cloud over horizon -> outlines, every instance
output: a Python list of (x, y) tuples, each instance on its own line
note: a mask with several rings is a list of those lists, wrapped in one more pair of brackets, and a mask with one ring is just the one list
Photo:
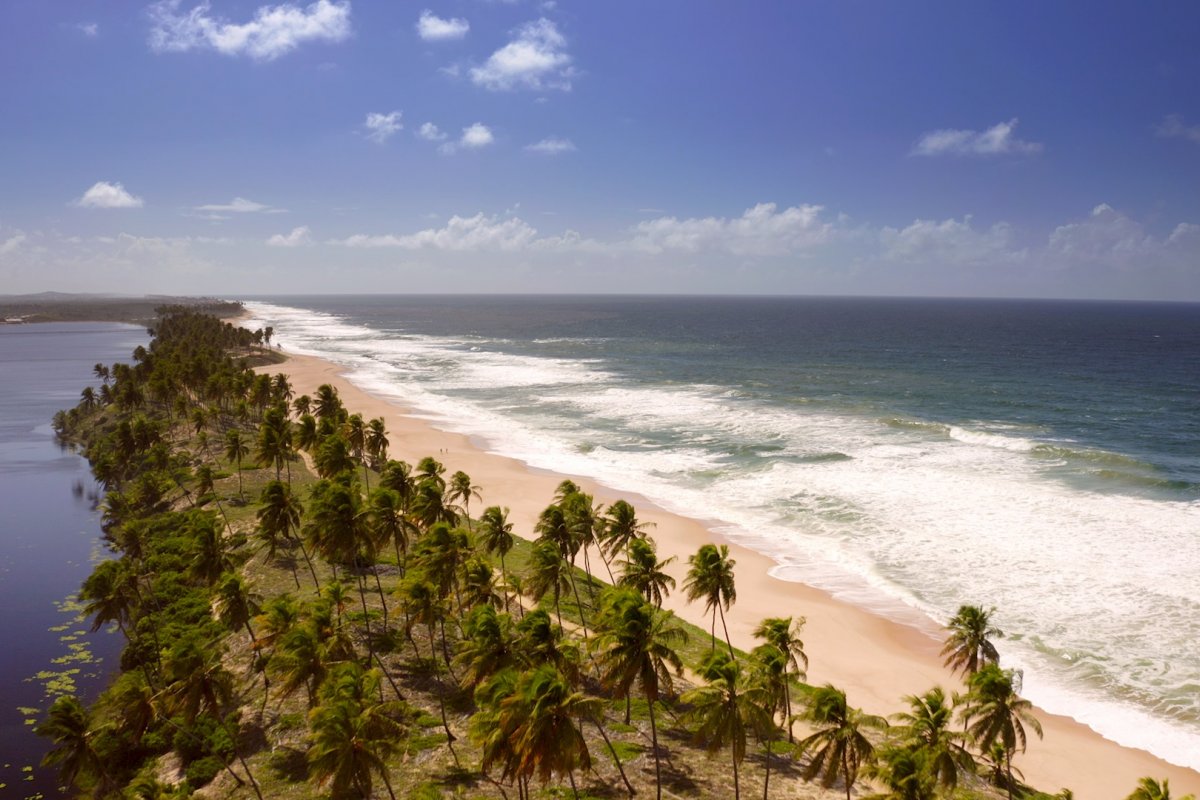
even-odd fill
[(87, 190), (75, 203), (79, 207), (109, 209), (140, 208), (145, 205), (143, 199), (135, 196), (128, 192), (120, 182), (113, 183), (99, 181)]

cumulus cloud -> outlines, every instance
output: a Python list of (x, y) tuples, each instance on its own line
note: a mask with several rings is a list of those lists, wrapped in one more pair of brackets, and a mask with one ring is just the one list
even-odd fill
[(13, 253), (29, 238), (22, 232), (18, 231), (13, 235), (0, 242), (0, 255), (4, 255)]
[(1165, 138), (1182, 138), (1200, 145), (1200, 125), (1187, 126), (1180, 115), (1173, 114), (1165, 117), (1156, 132), (1159, 136)]
[(417, 33), (422, 40), (429, 41), (442, 41), (462, 39), (469, 31), (469, 23), (466, 19), (458, 18), (443, 19), (436, 16), (429, 9), (422, 11), (416, 25)]
[(460, 149), (480, 149), (494, 143), (494, 136), (491, 130), (485, 125), (478, 122), (462, 129), (462, 133), (457, 141), (445, 143), (438, 149), (445, 154), (451, 154)]
[(96, 183), (90, 188), (76, 201), (76, 205), (83, 207), (112, 209), (117, 208), (141, 208), (144, 204), (143, 199), (133, 195), (126, 190), (120, 182), (112, 183), (101, 181)]
[(418, 137), (427, 141), (442, 141), (447, 138), (447, 134), (440, 130), (437, 125), (430, 122), (426, 122), (421, 125), (416, 134)]
[(265, 5), (258, 8), (252, 20), (241, 24), (226, 21), (211, 15), (209, 2), (203, 2), (186, 11), (180, 11), (180, 0), (162, 0), (148, 7), (151, 23), (149, 45), (155, 52), (181, 52), (210, 49), (229, 56), (246, 55), (261, 62), (273, 60), (311, 41), (343, 41), (351, 35), (349, 0), (318, 0), (304, 7), (289, 2), (274, 6)]
[(630, 244), (634, 249), (648, 253), (660, 253), (664, 251), (681, 251), (686, 252), (719, 251), (737, 255), (779, 255), (800, 252), (829, 240), (834, 232), (834, 225), (819, 218), (823, 207), (819, 205), (803, 205), (779, 210), (775, 203), (761, 203), (743, 212), (742, 216), (734, 218), (715, 217), (680, 219), (673, 217), (662, 217), (640, 223), (635, 227)]
[(915, 144), (911, 154), (921, 156), (955, 155), (962, 156), (991, 156), (1007, 154), (1030, 154), (1042, 152), (1043, 144), (1017, 139), (1014, 132), (1020, 120), (1014, 118), (1006, 122), (999, 123), (983, 131), (960, 129), (943, 129), (926, 133)]
[(504, 219), (479, 213), (471, 217), (453, 216), (444, 227), (425, 229), (412, 234), (375, 236), (355, 235), (337, 243), (352, 247), (394, 247), (411, 250), (428, 249), (455, 251), (490, 250), (510, 251), (522, 249), (534, 242), (537, 237), (537, 231), (522, 220), (515, 217)]
[(555, 137), (550, 137), (529, 145), (524, 148), (528, 151), (548, 155), (558, 155), (563, 153), (575, 151), (577, 149), (573, 143), (568, 139)]
[[(215, 215), (226, 213), (285, 213), (285, 209), (274, 208), (268, 205), (240, 197), (236, 197), (228, 203), (218, 204), (208, 204), (196, 206), (194, 210), (205, 212), (211, 212)], [(226, 217), (213, 217), (217, 219)]]
[(369, 139), (381, 144), (404, 127), (400, 121), (403, 112), (393, 111), (387, 114), (375, 112), (367, 113), (364, 125)]
[(536, 90), (555, 89), (569, 91), (574, 73), (571, 63), (572, 59), (566, 49), (566, 40), (552, 21), (542, 18), (518, 28), (512, 40), (492, 54), (483, 65), (470, 69), (470, 79), (477, 85), (490, 90), (509, 90), (521, 88)]
[(98, 37), (99, 31), (99, 25), (94, 22), (86, 22), (80, 23), (76, 26), (86, 37), (93, 38)]
[(1012, 244), (1012, 229), (1007, 223), (998, 223), (986, 229), (976, 229), (969, 214), (960, 221), (952, 218), (940, 221), (918, 219), (903, 229), (884, 227), (879, 236), (883, 249), (883, 257), (888, 260), (916, 263), (947, 263), (959, 265), (993, 264), (1020, 260), (1026, 257), (1026, 251), (1015, 249)]
[(280, 247), (295, 247), (308, 245), (312, 244), (311, 232), (308, 226), (299, 226), (294, 228), (289, 234), (276, 234), (270, 237), (266, 242), (269, 246)]

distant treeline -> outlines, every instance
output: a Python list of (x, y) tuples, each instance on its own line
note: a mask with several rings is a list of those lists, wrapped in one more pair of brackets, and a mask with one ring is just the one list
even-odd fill
[(156, 296), (138, 297), (115, 297), (50, 293), (32, 295), (0, 296), (0, 322), (18, 321), (23, 323), (91, 321), (120, 322), (147, 325), (157, 319), (157, 309), (166, 306), (177, 306), (218, 317), (230, 317), (243, 312), (243, 305), (239, 302), (208, 298)]

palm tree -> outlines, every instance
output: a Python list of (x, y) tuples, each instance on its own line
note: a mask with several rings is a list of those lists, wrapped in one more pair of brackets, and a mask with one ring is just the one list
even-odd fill
[(676, 560), (674, 556), (658, 562), (654, 542), (647, 538), (633, 538), (625, 549), (629, 558), (618, 563), (623, 573), (618, 583), (623, 586), (629, 586), (637, 590), (646, 600), (661, 609), (664, 599), (676, 585), (675, 579), (664, 571), (671, 562)]
[(657, 795), (661, 799), (661, 771), (654, 706), (660, 697), (673, 695), (672, 668), (677, 676), (682, 673), (682, 662), (675, 648), (686, 643), (687, 633), (676, 625), (674, 614), (659, 612), (633, 589), (612, 589), (602, 596), (601, 609), (596, 620), (597, 634), (592, 644), (600, 671), (600, 682), (609, 690), (628, 699), (635, 681), (648, 703), (655, 764)]
[(372, 466), (377, 469), (381, 467), (386, 460), (389, 444), (384, 417), (379, 417), (370, 420), (367, 425), (365, 440), (365, 450), (372, 460)]
[(893, 715), (893, 719), (900, 723), (908, 748), (924, 754), (928, 768), (941, 786), (951, 790), (957, 785), (959, 774), (975, 774), (976, 766), (974, 759), (962, 744), (964, 734), (950, 730), (954, 709), (946, 700), (944, 690), (940, 687), (934, 687), (921, 696), (911, 695), (904, 698), (912, 710)]
[[(373, 548), (374, 543), (357, 486), (336, 480), (323, 480), (314, 485), (307, 536), (317, 550), (331, 563), (351, 564), (357, 568), (360, 554)], [(361, 569), (355, 568), (355, 576), (361, 603), (368, 650), (368, 662), (374, 657), (369, 611), (365, 599), (365, 584)]]
[(775, 720), (781, 711), (785, 714), (784, 719), (787, 720), (788, 685), (789, 681), (787, 657), (782, 651), (771, 645), (761, 645), (751, 652), (753, 670), (750, 681), (755, 690), (760, 703), (764, 706), (763, 729), (766, 734), (766, 744), (765, 771), (763, 797), (767, 800), (769, 793), (769, 784), (773, 742), (777, 728)]
[(458, 501), (462, 503), (463, 514), (467, 522), (468, 530), (471, 530), (471, 519), (469, 513), (469, 503), (471, 498), (482, 499), (479, 493), (480, 487), (472, 484), (469, 475), (461, 470), (455, 472), (451, 477), (448, 487), (447, 497), (451, 502)]
[(692, 706), (687, 714), (688, 721), (696, 725), (692, 741), (703, 746), (712, 755), (727, 747), (731, 750), (736, 799), (740, 797), (739, 765), (744, 760), (748, 732), (764, 732), (774, 725), (765, 702), (765, 693), (760, 689), (743, 687), (740, 666), (734, 658), (714, 649), (700, 671), (708, 684), (685, 693), (681, 698), (682, 703)]
[(51, 740), (54, 744), (42, 761), (43, 766), (57, 767), (60, 781), (66, 785), (87, 786), (98, 780), (107, 783), (108, 777), (105, 768), (105, 761), (97, 751), (95, 741), (99, 730), (92, 727), (86, 709), (75, 696), (65, 695), (57, 698), (50, 708), (46, 719), (37, 726), (36, 733)]
[[(1163, 779), (1161, 783), (1152, 777), (1144, 777), (1139, 780), (1138, 788), (1125, 799), (1128, 800), (1172, 800), (1167, 779)], [(1194, 795), (1188, 794), (1181, 800), (1195, 800)]]
[(236, 463), (238, 475), (239, 489), (239, 497), (244, 501), (242, 470), (242, 459), (249, 455), (250, 450), (249, 445), (239, 429), (233, 428), (226, 432), (226, 441), (225, 458)]
[(342, 410), (342, 404), (336, 389), (329, 384), (323, 384), (318, 387), (313, 405), (313, 409), (318, 420), (335, 419), (339, 416)]
[[(580, 613), (584, 638), (587, 638), (586, 616), (583, 605), (578, 593), (574, 575), (574, 560), (580, 548), (580, 543), (570, 525), (562, 504), (552, 504), (542, 511), (535, 526), (535, 532), (539, 534), (539, 542), (550, 542), (557, 548), (561, 560), (569, 563), (569, 568), (565, 562), (561, 568), (576, 599), (576, 603)], [(542, 559), (541, 566), (549, 566), (549, 559)], [(564, 480), (564, 485), (571, 482)], [(572, 497), (574, 493), (566, 495)]]
[(512, 549), (514, 542), (512, 531), (512, 524), (507, 520), (508, 509), (497, 506), (492, 506), (485, 509), (481, 516), (480, 543), (488, 554), (498, 553), (500, 562), (504, 592), (505, 610), (508, 611), (508, 578), (505, 565), (505, 555)]
[(591, 761), (586, 742), (578, 726), (579, 720), (595, 718), (602, 701), (573, 690), (567, 680), (553, 666), (543, 665), (520, 675), (512, 694), (500, 703), (499, 727), (508, 734), (517, 758), (517, 774), (526, 778), (537, 775), (543, 783), (549, 782), (555, 774), (568, 776), (574, 796), (578, 797), (574, 776), (575, 769), (590, 769)]
[(720, 616), (731, 657), (734, 653), (723, 613), (737, 600), (733, 569), (736, 563), (729, 555), (728, 546), (705, 544), (689, 560), (690, 567), (684, 586), (689, 601), (704, 599), (706, 612), (711, 611), (713, 615), (712, 628), (712, 649), (715, 650), (715, 628), (718, 611)]
[(362, 464), (365, 484), (369, 492), (369, 471), (367, 461), (365, 457), (367, 435), (366, 424), (361, 414), (356, 413), (350, 415), (344, 426), (344, 431), (354, 459)]
[(562, 622), (560, 600), (562, 591), (570, 586), (569, 566), (562, 556), (554, 542), (544, 539), (538, 539), (534, 544), (529, 563), (530, 572), (528, 577), (527, 586), (529, 593), (535, 601), (540, 602), (547, 593), (552, 593), (560, 630), (562, 629)]
[[(431, 658), (431, 665), (436, 677), (440, 670), (440, 665), (437, 657), (435, 641), (435, 626), (441, 625), (443, 653), (449, 667), (449, 658), (444, 633), (444, 620), (446, 612), (444, 597), (433, 583), (428, 580), (419, 572), (414, 572), (406, 576), (399, 589), (408, 610), (415, 622), (425, 624), (428, 632)], [(453, 743), (455, 738), (449, 727), (445, 707), (445, 692), (438, 677), (438, 696), (443, 726), (451, 752), (454, 755)]]
[[(799, 680), (804, 681), (809, 661), (799, 634), (807, 620), (803, 618), (764, 618), (753, 632), (754, 636), (763, 640), (767, 645), (775, 648), (786, 658), (786, 665)], [(788, 722), (788, 734), (789, 742), (794, 741), (791, 723), (790, 680), (784, 682), (785, 702), (785, 718)]]
[(948, 624), (950, 633), (940, 654), (946, 657), (945, 664), (956, 672), (961, 669), (968, 678), (978, 672), (984, 665), (998, 663), (999, 655), (990, 638), (1003, 638), (1003, 632), (990, 624), (990, 616), (995, 612), (994, 608), (985, 610), (978, 606), (962, 605)]
[(411, 466), (406, 462), (399, 460), (388, 460), (381, 469), (379, 484), (399, 494), (401, 509), (407, 512), (416, 490), (417, 482), (413, 475)]
[(353, 661), (338, 667), (322, 689), (322, 703), (309, 713), (311, 744), (307, 753), (310, 774), (321, 787), (329, 782), (333, 800), (355, 796), (370, 799), (374, 773), (381, 777), (392, 800), (395, 796), (388, 775), (386, 760), (399, 750), (405, 727), (396, 719), (399, 703), (372, 702), (371, 697), (379, 690), (380, 675), (377, 669), (365, 670)]
[(478, 605), (468, 614), (464, 626), (464, 635), (454, 660), (462, 669), (463, 681), (470, 684), (473, 689), (478, 687), (480, 683), (498, 672), (515, 664), (517, 660), (515, 649), (515, 636), (511, 617), (505, 613), (498, 613), (492, 605)]
[(798, 742), (796, 747), (798, 755), (810, 754), (810, 760), (801, 773), (808, 781), (820, 776), (823, 786), (830, 788), (841, 778), (848, 800), (860, 769), (871, 762), (875, 748), (865, 734), (865, 728), (886, 728), (886, 721), (848, 706), (845, 694), (831, 685), (827, 684), (813, 691), (807, 710), (800, 716), (816, 728), (815, 732)]
[(643, 523), (638, 521), (634, 507), (625, 500), (618, 500), (610, 506), (604, 519), (604, 549), (610, 560), (628, 549), (629, 544), (632, 540), (644, 537), (646, 528), (652, 527), (654, 523)]
[[(282, 537), (286, 542), (298, 544), (314, 582), (315, 589), (319, 591), (320, 585), (311, 559), (302, 538), (296, 535), (300, 527), (300, 523), (304, 509), (299, 499), (286, 484), (278, 480), (272, 480), (265, 486), (260, 498), (260, 506), (256, 514), (263, 536), (270, 540), (276, 537)], [(293, 564), (294, 581), (299, 589), (299, 581)]]
[(1017, 750), (1024, 752), (1026, 748), (1026, 736), (1024, 724), (1029, 724), (1040, 739), (1042, 735), (1041, 723), (1032, 715), (1032, 703), (1019, 697), (1015, 684), (1018, 675), (1011, 670), (1004, 670), (995, 664), (988, 664), (969, 677), (967, 697), (961, 713), (969, 734), (981, 752), (988, 752), (996, 744), (1002, 746), (1008, 793), (1011, 800), (1013, 792), (1012, 757)]

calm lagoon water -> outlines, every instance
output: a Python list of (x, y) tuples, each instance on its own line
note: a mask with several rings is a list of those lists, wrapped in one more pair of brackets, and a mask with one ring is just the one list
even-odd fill
[(85, 460), (57, 443), (50, 425), (54, 412), (74, 406), (84, 385), (99, 386), (92, 372), (93, 364), (128, 360), (133, 348), (148, 341), (144, 328), (106, 323), (51, 323), (0, 327), (0, 610), (0, 784), (7, 784), (0, 797), (60, 796), (53, 771), (39, 767), (47, 742), (33, 734), (32, 720), (41, 720), (57, 691), (68, 691), (89, 700), (98, 693), (120, 654), (120, 637), (103, 631), (93, 634), (70, 602), (95, 561), (107, 555), (101, 543), (96, 487)]
[(1110, 738), (1200, 769), (1200, 413), (1200, 305), (1002, 301), (774, 298), (343, 296), (262, 298), (248, 304), (256, 326), (272, 325), (283, 348), (322, 356), (345, 366), (356, 384), (419, 410), (440, 427), (474, 435), (490, 449), (548, 470), (593, 477), (619, 490), (635, 491), (672, 510), (718, 523), (721, 533), (776, 559), (778, 576), (819, 585), (850, 601), (902, 619), (919, 613), (943, 623), (964, 601), (998, 608), (1003, 663), (1024, 669), (1024, 693), (1044, 708), (1082, 720)]

